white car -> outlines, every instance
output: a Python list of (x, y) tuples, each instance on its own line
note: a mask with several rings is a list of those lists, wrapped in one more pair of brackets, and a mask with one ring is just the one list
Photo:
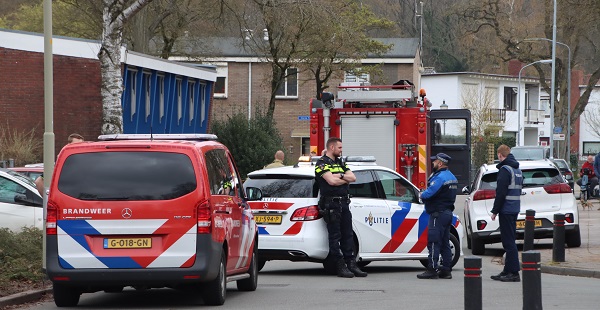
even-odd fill
[[(579, 247), (581, 243), (577, 203), (568, 184), (556, 166), (549, 160), (537, 160), (535, 161), (519, 161), (524, 178), (521, 199), (521, 209), (517, 221), (517, 238), (523, 239), (524, 231), (526, 210), (531, 209), (536, 211), (534, 235), (535, 238), (553, 238), (553, 228), (554, 214), (560, 213), (565, 214), (565, 239), (568, 247)], [(472, 184), (462, 189), (463, 193), (468, 195), (465, 203), (464, 216), (467, 238), (467, 245), (474, 255), (482, 255), (485, 251), (485, 244), (500, 242), (500, 233), (498, 221), (491, 221), (491, 211), (493, 207), (498, 169), (495, 164), (489, 165), (485, 164), (480, 167)]]
[[(372, 261), (409, 260), (420, 260), (423, 265), (427, 266), (427, 225), (429, 216), (424, 211), (424, 206), (419, 200), (419, 190), (404, 177), (392, 170), (375, 164), (372, 157), (365, 162), (359, 157), (347, 158), (347, 164), (356, 176), (357, 181), (350, 184), (351, 203), (350, 208), (353, 218), (354, 240), (358, 266), (365, 266)], [(259, 188), (264, 196), (261, 201), (250, 202), (259, 231), (259, 271), (268, 260), (282, 260), (322, 262), (328, 271), (332, 271), (332, 267), (326, 259), (328, 255), (328, 242), (326, 225), (318, 213), (318, 185), (316, 184), (313, 164), (257, 170), (249, 174), (244, 186)], [(450, 239), (454, 266), (460, 257), (460, 241), (463, 235), (463, 229), (459, 217), (455, 215), (452, 223)]]
[(42, 230), (43, 222), (43, 201), (36, 188), (32, 180), (28, 177), (16, 172), (6, 169), (0, 168), (0, 228), (7, 228), (18, 233), (24, 227), (36, 227)]

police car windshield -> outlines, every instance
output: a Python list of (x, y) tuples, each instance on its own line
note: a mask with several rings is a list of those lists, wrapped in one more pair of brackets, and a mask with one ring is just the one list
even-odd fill
[[(541, 187), (552, 184), (565, 183), (557, 169), (547, 168), (536, 168), (534, 169), (528, 169), (522, 170), (523, 174), (523, 188), (532, 187)], [(484, 175), (481, 180), (480, 189), (496, 189), (497, 183), (497, 173), (495, 172)]]
[(262, 190), (263, 197), (292, 198), (300, 198), (317, 197), (318, 189), (316, 186), (314, 177), (281, 175), (264, 175), (262, 176), (252, 176), (247, 179), (244, 184), (245, 187), (256, 187)]
[(84, 153), (71, 155), (66, 160), (60, 174), (58, 187), (61, 192), (75, 198), (85, 200), (167, 200), (177, 198), (192, 192), (197, 186), (195, 174), (190, 158), (184, 154), (160, 152), (99, 152), (97, 153)]

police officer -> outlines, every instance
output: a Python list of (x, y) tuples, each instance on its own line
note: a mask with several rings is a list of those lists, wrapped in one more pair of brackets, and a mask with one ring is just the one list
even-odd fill
[(356, 181), (356, 178), (352, 171), (342, 162), (340, 158), (342, 151), (342, 142), (340, 138), (331, 137), (326, 144), (326, 153), (317, 162), (315, 168), (315, 175), (320, 189), (319, 210), (327, 224), (329, 244), (329, 259), (333, 259), (336, 263), (337, 275), (340, 277), (351, 278), (355, 276), (360, 277), (366, 277), (367, 273), (360, 270), (356, 264), (353, 244), (352, 215), (349, 208), (350, 199), (349, 194), (349, 183)]
[[(433, 161), (432, 168), (433, 172), (428, 181), (427, 189), (421, 193), (421, 198), (425, 205), (425, 211), (429, 215), (428, 228), (428, 240), (427, 247), (429, 251), (427, 270), (423, 273), (416, 276), (420, 279), (452, 279), (451, 271), (452, 255), (449, 241), (450, 227), (452, 222), (454, 206), (457, 190), (457, 179), (448, 169), (448, 163), (452, 160), (450, 156), (444, 153), (439, 153), (431, 158)], [(438, 261), (441, 253), (442, 259), (442, 266), (439, 266)]]
[(501, 242), (506, 254), (505, 264), (502, 272), (497, 275), (491, 276), (491, 279), (505, 282), (520, 282), (518, 251), (516, 244), (516, 222), (520, 209), (520, 198), (522, 190), (523, 178), (521, 170), (519, 168), (519, 163), (510, 152), (510, 148), (505, 145), (500, 145), (497, 150), (497, 155), (500, 162), (497, 166), (498, 170), (497, 177), (496, 194), (491, 214), (491, 218), (493, 222), (499, 214), (499, 223)]

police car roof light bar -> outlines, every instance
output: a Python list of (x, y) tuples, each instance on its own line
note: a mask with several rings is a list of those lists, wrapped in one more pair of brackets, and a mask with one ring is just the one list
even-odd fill
[(213, 134), (110, 134), (106, 135), (100, 135), (98, 138), (99, 141), (130, 140), (191, 140), (200, 141), (217, 140), (217, 136)]

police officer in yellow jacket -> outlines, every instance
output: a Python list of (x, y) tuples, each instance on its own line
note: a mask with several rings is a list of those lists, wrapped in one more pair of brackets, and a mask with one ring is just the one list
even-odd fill
[(317, 161), (315, 169), (315, 174), (320, 190), (319, 208), (327, 225), (329, 244), (329, 258), (335, 260), (338, 277), (351, 278), (355, 276), (360, 277), (366, 277), (367, 273), (360, 270), (356, 264), (353, 244), (352, 215), (349, 208), (350, 199), (349, 194), (349, 183), (356, 181), (356, 178), (352, 171), (342, 162), (340, 158), (342, 151), (342, 142), (340, 138), (331, 137), (326, 144), (326, 153)]

